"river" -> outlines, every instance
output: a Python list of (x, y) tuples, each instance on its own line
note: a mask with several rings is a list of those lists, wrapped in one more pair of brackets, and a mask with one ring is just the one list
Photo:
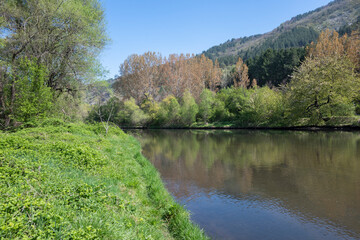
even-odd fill
[(130, 132), (141, 142), (144, 156), (148, 158), (158, 170), (167, 188), (177, 201), (190, 211), (192, 220), (202, 228), (213, 239), (360, 239), (360, 132), (323, 132), (228, 130), (136, 130)]

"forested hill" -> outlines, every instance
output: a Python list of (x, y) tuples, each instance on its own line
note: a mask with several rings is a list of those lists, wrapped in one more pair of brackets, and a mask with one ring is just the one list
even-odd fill
[(327, 5), (314, 10), (294, 17), (290, 20), (283, 23), (280, 26), (268, 33), (233, 39), (204, 51), (203, 54), (213, 60), (218, 59), (221, 66), (236, 64), (238, 57), (241, 57), (246, 60), (260, 54), (269, 48), (275, 49), (282, 49), (294, 47), (302, 47), (317, 39), (318, 36), (321, 31), (328, 28), (338, 30), (356, 22), (360, 22), (360, 0), (336, 0), (331, 2)]

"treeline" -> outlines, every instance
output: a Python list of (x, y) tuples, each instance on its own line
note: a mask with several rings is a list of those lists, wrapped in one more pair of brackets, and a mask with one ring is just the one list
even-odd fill
[(126, 98), (132, 97), (138, 103), (146, 98), (150, 97), (156, 100), (160, 100), (168, 95), (172, 95), (178, 98), (182, 96), (185, 90), (190, 91), (194, 97), (198, 98), (201, 92), (205, 87), (209, 89), (214, 90), (219, 87), (221, 75), (221, 70), (215, 60), (215, 64), (209, 59), (204, 56), (196, 57), (190, 54), (184, 55), (171, 55), (167, 58), (164, 58), (159, 54), (152, 52), (148, 52), (142, 55), (132, 55), (121, 65), (120, 69), (121, 77), (114, 84), (114, 89)]
[(208, 57), (214, 61), (217, 60), (220, 66), (223, 68), (227, 66), (235, 64), (239, 57), (245, 60), (249, 60), (258, 56), (262, 54), (269, 49), (276, 50), (286, 49), (293, 48), (301, 48), (306, 46), (317, 39), (319, 35), (319, 32), (312, 28), (302, 27), (296, 27), (286, 31), (283, 30), (284, 26), (281, 26), (276, 30), (280, 33), (274, 33), (276, 37), (269, 38), (264, 41), (259, 45), (250, 47), (250, 48), (245, 50), (241, 50), (236, 53), (232, 55), (222, 56), (221, 53), (225, 53), (226, 50), (239, 44), (245, 43), (246, 41), (250, 41), (259, 37), (258, 35), (246, 38), (242, 38), (238, 40), (232, 40), (218, 46), (214, 47), (202, 53)]
[(71, 0), (67, 1), (47, 0), (31, 0), (25, 1), (8, 0), (0, 2), (0, 128), (7, 129), (18, 126), (38, 118), (53, 116), (72, 118), (80, 116), (81, 92), (85, 82), (95, 80), (101, 73), (97, 59), (98, 54), (107, 42), (107, 38), (105, 34), (104, 13), (98, 0)]
[[(155, 91), (149, 92), (149, 86), (145, 83), (143, 96), (131, 95), (130, 88), (126, 95), (122, 94), (123, 88), (113, 88), (120, 98), (113, 97), (108, 103), (99, 105), (89, 114), (89, 119), (100, 121), (107, 118), (122, 126), (182, 127), (187, 126), (231, 125), (244, 127), (267, 126), (331, 125), (348, 124), (353, 124), (358, 120), (355, 116), (356, 108), (359, 112), (360, 86), (359, 70), (360, 62), (359, 52), (360, 48), (360, 41), (359, 34), (354, 32), (350, 37), (346, 35), (339, 37), (338, 32), (328, 30), (320, 34), (317, 44), (311, 44), (303, 61), (298, 56), (304, 56), (305, 50), (300, 49), (290, 50), (283, 50), (272, 55), (279, 59), (288, 55), (294, 59), (288, 66), (297, 66), (288, 83), (282, 78), (276, 79), (276, 71), (282, 73), (293, 69), (274, 69), (273, 76), (269, 73), (263, 77), (265, 84), (267, 79), (274, 77), (274, 81), (284, 84), (279, 88), (266, 86), (258, 87), (256, 79), (250, 80), (247, 66), (240, 58), (234, 67), (224, 74), (219, 88), (211, 88), (207, 86), (208, 78), (197, 78), (198, 88), (183, 87), (180, 95), (175, 96), (172, 92), (163, 96), (163, 89), (171, 89), (162, 78), (158, 79), (158, 74), (151, 74), (147, 76), (157, 76), (159, 85), (150, 89)], [(162, 64), (132, 72), (119, 78), (115, 84), (121, 85), (124, 78), (128, 77), (134, 81), (140, 81), (136, 76), (151, 72), (152, 68), (161, 69)], [(187, 64), (196, 66), (200, 62), (212, 62), (203, 55), (200, 59), (195, 57), (184, 60)], [(193, 69), (188, 66), (188, 68), (169, 68), (174, 70), (172, 77), (186, 75), (185, 79), (189, 80), (184, 69)], [(218, 66), (209, 64), (209, 69), (216, 70)], [(173, 62), (174, 66), (178, 65), (177, 61), (183, 61), (178, 58)], [(121, 70), (128, 64), (127, 60), (121, 67)], [(172, 81), (183, 81), (180, 77)], [(207, 71), (194, 72), (197, 73), (207, 73)], [(275, 51), (268, 51), (269, 56)], [(267, 70), (271, 70), (270, 64)], [(141, 78), (142, 81), (149, 78)]]

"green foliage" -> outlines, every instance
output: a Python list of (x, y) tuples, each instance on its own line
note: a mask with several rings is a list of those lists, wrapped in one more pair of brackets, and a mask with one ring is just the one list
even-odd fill
[(195, 100), (189, 91), (186, 91), (183, 96), (182, 99), (182, 104), (180, 108), (180, 115), (181, 121), (180, 119), (181, 124), (186, 125), (184, 126), (189, 126), (194, 123), (195, 123), (196, 119), (196, 116), (199, 110), (198, 106), (195, 101)]
[(150, 117), (151, 124), (152, 124), (156, 123), (158, 114), (160, 108), (158, 103), (151, 97), (147, 97), (142, 103), (141, 105), (141, 109)]
[(269, 49), (264, 52), (260, 55), (252, 59), (249, 59), (247, 62), (249, 69), (249, 75), (250, 79), (256, 79), (259, 86), (263, 86), (267, 84), (274, 86), (279, 86), (288, 83), (293, 72), (296, 67), (300, 66), (305, 57), (305, 48), (292, 48), (291, 49), (279, 50), (275, 50)]
[(349, 116), (354, 114), (354, 106), (353, 101), (360, 88), (360, 83), (359, 78), (355, 75), (353, 64), (345, 57), (330, 56), (319, 58), (308, 58), (294, 74), (292, 81), (288, 87), (289, 100), (291, 109), (291, 116), (295, 119), (299, 119), (303, 117), (311, 118), (309, 124), (317, 125), (322, 124), (334, 116)]
[(86, 104), (84, 103), (83, 98), (83, 93), (81, 92), (77, 93), (77, 92), (72, 93), (70, 92), (65, 92), (60, 94), (56, 93), (54, 98), (52, 102), (53, 102), (53, 105), (50, 111), (49, 115), (56, 118), (61, 118), (68, 121), (81, 121), (85, 119), (87, 117), (88, 113), (88, 108)]
[(0, 32), (5, 33), (0, 40), (0, 70), (1, 74), (0, 85), (0, 124), (6, 129), (20, 125), (19, 121), (23, 123), (30, 121), (35, 117), (44, 117), (50, 113), (48, 111), (51, 107), (51, 112), (58, 117), (64, 115), (65, 119), (74, 119), (74, 112), (79, 113), (82, 106), (78, 100), (79, 96), (78, 92), (82, 84), (87, 81), (92, 81), (103, 73), (97, 58), (100, 51), (107, 42), (103, 17), (103, 12), (99, 0), (72, 0), (60, 2), (56, 0), (31, 0), (25, 1), (8, 0), (0, 2)]
[(286, 125), (284, 117), (286, 109), (286, 102), (284, 101), (284, 97), (282, 93), (276, 90), (272, 90), (268, 87), (264, 87), (262, 88), (256, 88), (254, 92), (253, 92), (251, 96), (252, 120), (253, 124), (257, 126), (282, 126)]
[(174, 96), (171, 95), (162, 100), (160, 104), (160, 109), (158, 113), (158, 120), (160, 125), (162, 124), (170, 126), (173, 126), (178, 124), (180, 117), (180, 105), (177, 100)]
[(120, 119), (123, 119), (123, 122), (133, 126), (143, 126), (147, 122), (149, 117), (141, 110), (137, 104), (136, 105), (135, 99), (131, 98), (131, 99), (125, 101), (124, 103), (123, 110), (119, 112)]
[[(4, 121), (4, 117), (8, 115), (8, 119), (14, 122), (14, 124), (18, 122), (27, 122), (32, 121), (36, 118), (44, 117), (48, 115), (53, 105), (53, 93), (51, 88), (47, 87), (46, 82), (47, 72), (43, 65), (38, 65), (35, 60), (30, 60), (26, 58), (19, 60), (18, 68), (8, 76), (12, 79), (12, 84), (4, 82), (2, 84), (3, 88), (2, 97), (1, 95), (3, 105), (0, 111), (0, 123)], [(2, 125), (6, 125), (4, 122)]]
[(204, 89), (200, 96), (199, 111), (198, 115), (200, 120), (206, 123), (208, 122), (210, 118), (213, 114), (213, 107), (215, 99), (215, 94), (211, 91), (207, 89)]
[(18, 72), (16, 72), (15, 83), (17, 91), (16, 98), (15, 107), (16, 109), (14, 113), (15, 114), (14, 118), (16, 121), (27, 122), (32, 118), (36, 116), (46, 116), (50, 109), (52, 105), (52, 93), (51, 88), (47, 87), (46, 84), (45, 79), (47, 75), (46, 70), (43, 66), (40, 66), (33, 61), (31, 61), (25, 58), (20, 61), (19, 68)]
[(225, 121), (229, 121), (230, 119), (230, 113), (228, 109), (227, 109), (224, 101), (217, 96), (216, 97), (213, 104), (213, 112), (210, 118), (210, 120), (214, 122)]
[(120, 111), (123, 106), (124, 105), (120, 103), (116, 97), (113, 97), (106, 101), (105, 103), (101, 104), (97, 104), (93, 106), (87, 117), (87, 120), (92, 121), (98, 121), (96, 122), (106, 121), (109, 119), (110, 122), (114, 122), (117, 121), (120, 115)]
[(231, 87), (233, 88), (228, 88), (223, 90), (219, 93), (218, 93), (216, 97), (223, 102), (224, 102), (226, 108), (229, 113), (229, 120), (234, 121), (241, 123), (247, 121), (248, 116), (250, 109), (250, 92), (253, 90), (248, 90), (244, 88), (237, 88)]
[[(262, 55), (269, 49), (276, 51), (282, 50), (302, 48), (314, 41), (318, 38), (319, 32), (310, 27), (296, 27), (286, 31), (276, 32), (272, 33), (270, 37), (265, 38), (265, 41), (257, 41), (261, 43), (259, 44), (255, 43), (255, 41), (262, 37), (256, 35), (249, 38), (249, 42), (254, 41), (255, 45), (250, 48), (242, 49), (242, 44), (247, 43), (246, 41), (244, 42), (240, 41), (232, 47), (227, 44), (220, 45), (222, 50), (215, 50), (218, 48), (212, 48), (205, 52), (205, 56), (206, 56), (213, 60), (217, 59), (221, 67), (230, 66), (236, 64), (239, 57), (245, 60), (249, 60), (258, 57)], [(230, 49), (239, 48), (239, 50), (230, 55), (223, 54)], [(235, 43), (235, 39), (233, 42)]]
[(187, 212), (174, 202), (170, 194), (166, 191), (156, 170), (140, 153), (140, 144), (134, 139), (124, 134), (119, 128), (110, 127), (108, 136), (104, 137), (105, 131), (100, 124), (92, 125), (66, 123), (58, 119), (49, 119), (36, 123), (41, 127), (24, 129), (13, 133), (0, 133), (0, 239), (168, 239), (172, 237), (176, 239), (206, 239), (202, 232), (191, 223)]

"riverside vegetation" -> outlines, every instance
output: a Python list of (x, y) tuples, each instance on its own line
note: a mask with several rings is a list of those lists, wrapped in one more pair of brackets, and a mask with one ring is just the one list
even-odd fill
[(346, 34), (341, 36), (335, 31), (326, 30), (320, 34), (317, 42), (312, 44), (307, 47), (305, 56), (298, 58), (304, 52), (296, 50), (282, 51), (275, 53), (270, 49), (250, 63), (253, 68), (259, 68), (257, 72), (261, 81), (249, 78), (249, 69), (246, 63), (240, 58), (236, 64), (230, 68), (220, 70), (217, 62), (213, 63), (203, 55), (201, 57), (178, 55), (170, 55), (168, 59), (163, 59), (161, 55), (149, 52), (142, 55), (132, 55), (121, 66), (121, 76), (112, 85), (110, 91), (114, 91), (116, 96), (101, 104), (97, 104), (87, 119), (98, 121), (111, 116), (111, 121), (121, 126), (138, 127), (222, 127), (226, 126), (237, 127), (283, 127), (306, 126), (341, 126), (346, 125), (359, 126), (360, 102), (360, 37), (359, 32), (353, 32), (350, 36)]
[(108, 135), (104, 136), (105, 130), (100, 124), (92, 125), (81, 123), (68, 123), (55, 119), (49, 119), (41, 122), (37, 127), (23, 129), (13, 133), (0, 133), (0, 239), (7, 239), (173, 239), (206, 239), (203, 233), (189, 221), (188, 213), (174, 201), (170, 194), (166, 191), (156, 170), (149, 161), (141, 155), (140, 144), (132, 137), (125, 134), (117, 127), (110, 127)]

